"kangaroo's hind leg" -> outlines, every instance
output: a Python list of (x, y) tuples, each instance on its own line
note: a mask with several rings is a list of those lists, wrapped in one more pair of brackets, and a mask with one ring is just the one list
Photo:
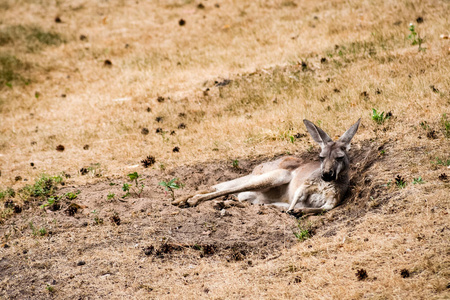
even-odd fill
[(198, 194), (188, 199), (182, 199), (182, 201), (174, 201), (174, 205), (184, 206), (186, 203), (190, 206), (195, 206), (202, 202), (214, 199), (221, 196), (248, 191), (257, 191), (279, 186), (290, 182), (292, 178), (292, 175), (290, 171), (283, 169), (278, 169), (259, 175), (250, 175), (230, 181), (219, 184), (213, 187), (216, 190), (211, 192), (202, 194)]

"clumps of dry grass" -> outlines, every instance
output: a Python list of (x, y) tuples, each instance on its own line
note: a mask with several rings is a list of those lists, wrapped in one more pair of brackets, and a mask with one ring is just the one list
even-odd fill
[(147, 168), (155, 164), (156, 160), (154, 156), (148, 155), (150, 156), (148, 156), (144, 159), (141, 161), (142, 166), (145, 168)]
[(122, 224), (121, 223), (121, 219), (118, 213), (116, 212), (115, 211), (112, 215), (111, 217), (110, 215), (110, 221), (115, 224), (118, 225)]
[(410, 276), (410, 272), (406, 269), (402, 269), (400, 272), (400, 276), (403, 278), (409, 278)]
[(443, 173), (439, 175), (438, 178), (440, 180), (444, 182), (447, 182), (449, 180), (449, 176), (445, 173)]
[(367, 279), (368, 278), (367, 271), (364, 269), (358, 269), (355, 275), (356, 275), (357, 279), (357, 280), (362, 281)]

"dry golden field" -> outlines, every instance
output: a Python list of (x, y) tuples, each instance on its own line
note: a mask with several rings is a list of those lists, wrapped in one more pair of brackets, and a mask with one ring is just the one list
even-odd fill
[[(0, 299), (293, 299), (450, 299), (450, 40), (440, 37), (450, 33), (450, 5), (449, 1), (312, 1), (182, 1), (86, 1), (0, 0)], [(302, 121), (306, 117), (336, 138), (361, 116), (363, 122), (353, 140), (351, 189), (342, 205), (325, 214), (297, 219), (270, 207), (242, 204), (224, 208), (219, 200), (184, 209), (170, 205), (173, 196), (158, 184), (175, 178), (185, 187), (173, 190), (176, 198), (222, 181), (248, 174), (257, 163), (290, 153), (306, 160), (317, 159), (319, 148), (307, 134)], [(122, 188), (134, 171), (143, 179), (127, 198)]]

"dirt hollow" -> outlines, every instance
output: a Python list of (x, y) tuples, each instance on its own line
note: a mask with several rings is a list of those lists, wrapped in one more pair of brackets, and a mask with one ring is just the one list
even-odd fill
[[(144, 177), (145, 188), (140, 197), (134, 193), (123, 199), (122, 184), (128, 181), (124, 178), (108, 179), (95, 184), (82, 186), (70, 186), (70, 182), (58, 190), (58, 195), (79, 191), (78, 198), (71, 200), (62, 200), (61, 206), (43, 210), (35, 203), (10, 219), (2, 226), (1, 235), (10, 235), (8, 241), (3, 245), (0, 274), (3, 281), (1, 293), (3, 297), (15, 299), (47, 298), (63, 292), (79, 298), (104, 297), (109, 295), (124, 296), (139, 290), (154, 291), (153, 296), (166, 291), (157, 291), (165, 284), (159, 284), (168, 270), (188, 268), (185, 274), (190, 274), (188, 269), (203, 263), (212, 264), (219, 262), (234, 263), (240, 261), (251, 267), (259, 263), (264, 263), (280, 256), (283, 250), (299, 242), (293, 233), (298, 231), (299, 220), (272, 207), (236, 203), (224, 208), (222, 198), (215, 201), (209, 201), (198, 206), (182, 209), (171, 205), (171, 195), (158, 185), (160, 181), (177, 177), (186, 187), (175, 191), (177, 197), (186, 195), (220, 182), (248, 174), (260, 160), (240, 161), (238, 169), (228, 162), (213, 163), (196, 166), (184, 166), (169, 171), (153, 170), (151, 174)], [(371, 163), (364, 160), (371, 148), (363, 146), (352, 155), (361, 162), (353, 166), (353, 173), (357, 168), (362, 174)], [(306, 160), (315, 157), (310, 153), (306, 153), (301, 157)], [(362, 212), (355, 206), (353, 214), (357, 215)], [(144, 283), (138, 278), (146, 278), (150, 283)], [(358, 196), (350, 192), (347, 199)], [(364, 176), (352, 179), (353, 184)], [(318, 228), (309, 228), (312, 234)]]

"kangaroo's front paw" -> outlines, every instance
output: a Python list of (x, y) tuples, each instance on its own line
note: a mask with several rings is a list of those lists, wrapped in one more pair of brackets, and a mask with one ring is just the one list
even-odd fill
[(286, 213), (293, 216), (297, 218), (299, 218), (303, 216), (303, 211), (300, 209), (290, 209), (292, 210), (287, 210)]

